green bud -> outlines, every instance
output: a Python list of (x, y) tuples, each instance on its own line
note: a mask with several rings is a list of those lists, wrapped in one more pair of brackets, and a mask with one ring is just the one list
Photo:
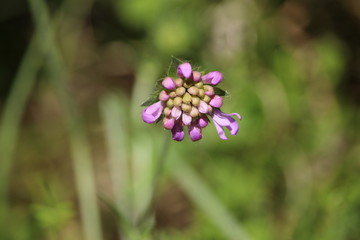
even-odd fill
[(203, 101), (207, 103), (210, 102), (211, 98), (209, 96), (205, 95), (203, 98)]
[(192, 104), (192, 105), (197, 106), (199, 106), (200, 102), (200, 98), (196, 97), (192, 97), (192, 102), (191, 100)]
[(183, 103), (181, 107), (184, 112), (190, 112), (192, 108), (191, 105), (187, 104), (185, 104)]
[(176, 97), (174, 100), (174, 105), (178, 107), (180, 107), (182, 103), (182, 98), (180, 97)]
[(201, 82), (198, 82), (194, 85), (198, 88), (202, 88), (203, 86), (203, 82), (199, 81)]
[(176, 95), (179, 96), (183, 96), (184, 95), (186, 91), (184, 87), (180, 87), (176, 89)]
[(190, 112), (190, 116), (194, 118), (198, 116), (199, 114), (199, 112), (197, 108), (196, 107), (192, 107)]
[(170, 108), (173, 108), (174, 104), (174, 103), (173, 99), (169, 99), (167, 102), (167, 104), (166, 104), (168, 108), (172, 109)]
[(194, 95), (198, 95), (199, 91), (199, 89), (197, 87), (193, 86), (189, 88), (188, 91), (191, 95), (196, 96)]
[(169, 93), (170, 98), (175, 98), (176, 97), (176, 93), (173, 91)]
[(190, 94), (189, 93), (185, 93), (185, 95), (183, 97), (183, 102), (187, 104), (191, 102), (192, 98)]
[(198, 95), (201, 99), (202, 98), (205, 96), (205, 93), (203, 89), (199, 89)]

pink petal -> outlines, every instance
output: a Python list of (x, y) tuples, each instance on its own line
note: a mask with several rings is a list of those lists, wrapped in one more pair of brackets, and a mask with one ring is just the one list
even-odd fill
[(184, 133), (183, 128), (180, 124), (175, 124), (175, 125), (172, 129), (172, 139), (176, 141), (182, 141), (184, 137)]
[(222, 106), (223, 102), (223, 101), (222, 97), (221, 97), (217, 95), (215, 95), (211, 101), (209, 103), (212, 107), (219, 108)]
[(214, 124), (218, 133), (219, 137), (224, 140), (228, 140), (228, 138), (226, 136), (222, 127), (214, 121)]
[(180, 116), (181, 116), (182, 112), (178, 107), (173, 107), (172, 109), (171, 116), (177, 120)]
[(179, 65), (177, 69), (177, 75), (180, 77), (190, 78), (192, 74), (192, 68), (190, 64), (191, 63), (183, 63)]
[(163, 87), (169, 90), (174, 90), (176, 87), (174, 82), (172, 78), (168, 77), (166, 77), (162, 82)]
[(142, 113), (142, 118), (144, 122), (149, 123), (154, 123), (159, 118), (161, 114), (163, 109), (163, 106), (160, 100), (159, 102), (157, 102), (144, 109)]
[(219, 83), (223, 80), (223, 76), (220, 72), (216, 71), (212, 72), (211, 72), (203, 76), (202, 77), (203, 82), (207, 84), (217, 85)]
[(192, 141), (198, 141), (198, 140), (202, 139), (202, 137), (201, 128), (200, 128), (196, 126), (192, 125), (190, 126), (189, 127), (189, 134)]
[(191, 121), (192, 121), (192, 117), (187, 113), (183, 113), (182, 118), (183, 124), (186, 125), (190, 125)]
[(222, 127), (225, 127), (230, 131), (231, 135), (236, 135), (239, 129), (239, 126), (236, 120), (230, 116), (236, 115), (240, 120), (241, 118), (241, 116), (240, 115), (236, 113), (226, 114), (217, 109), (214, 109), (213, 114), (212, 112), (211, 116), (213, 119), (220, 138), (225, 140), (226, 136), (225, 135)]
[(199, 108), (199, 112), (203, 113), (207, 113), (208, 111), (208, 104), (201, 100), (200, 101)]
[(163, 127), (169, 130), (170, 130), (174, 127), (175, 121), (173, 118), (164, 118), (163, 123)]

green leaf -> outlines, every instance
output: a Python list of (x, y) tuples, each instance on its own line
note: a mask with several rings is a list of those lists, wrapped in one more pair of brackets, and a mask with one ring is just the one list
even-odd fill
[(218, 87), (214, 87), (215, 94), (219, 96), (228, 96), (229, 95), (228, 92)]

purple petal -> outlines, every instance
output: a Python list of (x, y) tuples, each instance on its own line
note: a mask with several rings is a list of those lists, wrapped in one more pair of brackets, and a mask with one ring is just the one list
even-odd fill
[(209, 103), (212, 107), (219, 108), (222, 106), (223, 102), (223, 101), (222, 97), (221, 97), (217, 95), (215, 95), (211, 101)]
[(192, 78), (194, 82), (199, 82), (201, 79), (201, 73), (197, 71), (193, 71), (192, 74)]
[(163, 123), (163, 127), (169, 130), (170, 130), (174, 127), (175, 121), (173, 118), (164, 118)]
[(211, 72), (203, 76), (202, 77), (203, 82), (207, 84), (217, 85), (219, 83), (223, 80), (223, 76), (220, 72), (216, 71), (212, 72)]
[(208, 124), (208, 120), (206, 116), (202, 116), (200, 119), (199, 117), (198, 124), (201, 128), (205, 128)]
[(190, 64), (191, 63), (183, 63), (179, 65), (177, 69), (177, 75), (180, 77), (190, 78), (192, 74), (192, 68)]
[(199, 108), (199, 112), (203, 113), (207, 113), (208, 111), (208, 104), (201, 100), (200, 101)]
[(144, 109), (142, 113), (142, 118), (144, 122), (149, 123), (154, 123), (160, 116), (162, 112), (163, 108), (161, 101), (157, 102)]
[(183, 113), (182, 116), (182, 121), (184, 125), (190, 125), (191, 121), (192, 121), (192, 117), (187, 113)]
[(221, 126), (217, 123), (214, 121), (214, 124), (218, 133), (219, 137), (224, 140), (228, 140), (228, 138), (227, 138), (223, 129), (222, 126)]
[(166, 77), (162, 82), (163, 87), (169, 90), (174, 90), (176, 87), (174, 82), (172, 78), (168, 77)]
[(178, 107), (173, 107), (172, 109), (171, 116), (177, 120), (180, 116), (181, 116), (182, 112)]
[(202, 137), (201, 128), (200, 128), (196, 126), (193, 125), (189, 126), (189, 134), (192, 141), (197, 141), (201, 139)]
[(159, 100), (162, 101), (166, 101), (171, 97), (165, 92), (167, 91), (162, 90), (159, 95)]
[[(230, 116), (236, 115), (240, 120), (241, 118), (241, 116), (240, 115), (236, 113), (226, 114), (217, 109), (214, 109), (213, 113), (211, 115), (212, 119), (213, 117), (214, 123), (215, 125), (219, 135), (222, 139), (226, 138), (222, 127), (225, 127), (230, 131), (231, 135), (236, 135), (239, 129), (239, 126), (236, 120)], [(221, 135), (224, 134), (224, 137)]]
[(184, 137), (184, 133), (183, 128), (180, 124), (175, 124), (175, 125), (172, 129), (172, 139), (176, 141), (182, 141)]

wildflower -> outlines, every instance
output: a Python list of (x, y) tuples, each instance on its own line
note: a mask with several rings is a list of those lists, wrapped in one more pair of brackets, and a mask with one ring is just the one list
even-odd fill
[(239, 129), (238, 122), (231, 116), (235, 116), (241, 120), (241, 116), (237, 113), (226, 114), (219, 109), (223, 104), (223, 99), (224, 91), (215, 86), (223, 80), (223, 75), (217, 71), (210, 72), (204, 75), (197, 71), (193, 71), (190, 63), (185, 62), (179, 65), (176, 72), (177, 77), (173, 78), (169, 76), (164, 78), (158, 86), (155, 97), (142, 105), (149, 106), (142, 111), (142, 118), (145, 123), (153, 123), (159, 121), (163, 116), (163, 127), (168, 130), (171, 130), (173, 140), (178, 141), (182, 141), (184, 137), (184, 127), (188, 128), (189, 135), (192, 141), (197, 141), (202, 139), (202, 129), (209, 125), (209, 120), (207, 116), (211, 117), (220, 138), (224, 140), (228, 140), (224, 131), (224, 127), (228, 129), (231, 135), (236, 135)]

